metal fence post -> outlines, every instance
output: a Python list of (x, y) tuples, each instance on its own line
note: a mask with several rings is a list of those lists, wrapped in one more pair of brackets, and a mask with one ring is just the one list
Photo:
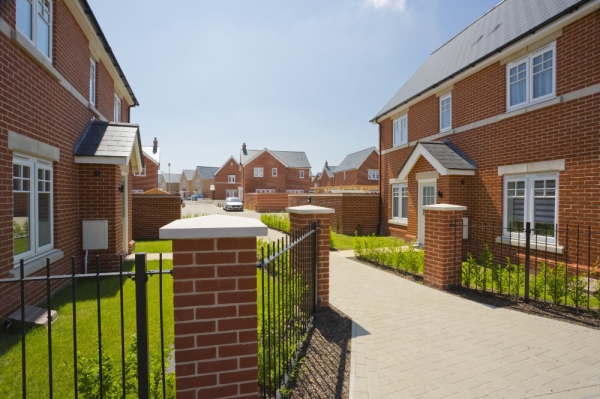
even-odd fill
[(136, 296), (136, 320), (137, 334), (138, 392), (139, 398), (149, 398), (149, 356), (148, 315), (148, 300), (146, 266), (146, 253), (138, 253), (135, 257), (135, 274)]
[(312, 258), (313, 266), (313, 313), (316, 312), (318, 303), (318, 284), (317, 286), (318, 262), (318, 228), (317, 221), (313, 221), (311, 224), (311, 228), (313, 232), (313, 246), (312, 250), (313, 254)]
[(525, 243), (525, 274), (524, 279), (525, 277), (524, 286), (524, 302), (527, 303), (529, 302), (530, 265), (530, 254), (531, 226), (530, 222), (526, 222), (525, 237), (526, 242)]

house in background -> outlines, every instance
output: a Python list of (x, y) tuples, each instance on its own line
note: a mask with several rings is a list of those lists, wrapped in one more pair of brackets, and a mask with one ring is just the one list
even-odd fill
[(180, 188), (181, 174), (162, 173), (160, 176), (159, 187), (162, 190), (171, 194), (180, 194), (181, 190)]
[(319, 187), (319, 183), (322, 173), (320, 172), (311, 177), (311, 187), (314, 188)]
[(363, 150), (347, 155), (344, 159), (334, 170), (334, 185), (339, 187), (356, 186), (378, 186), (379, 182), (379, 154), (375, 146), (367, 149)]
[(232, 155), (214, 174), (214, 184), (215, 190), (213, 199), (222, 200), (228, 197), (243, 197), (242, 176), (240, 165)]
[(287, 151), (272, 151), (266, 148), (262, 150), (248, 150), (244, 142), (240, 154), (240, 164), (242, 168), (243, 193), (303, 193), (308, 192), (311, 185), (310, 172), (311, 167), (305, 152)]
[(384, 232), (423, 244), (424, 222), (422, 206), (439, 202), (465, 206), (470, 225), (476, 223), (503, 226), (495, 242), (517, 246), (524, 245), (523, 228), (528, 221), (534, 229), (532, 240), (544, 242), (536, 250), (562, 253), (566, 237), (556, 234), (555, 226), (600, 226), (598, 178), (600, 170), (600, 48), (600, 1), (505, 0), (437, 49), (377, 114), (372, 122), (379, 125), (382, 190), (381, 224)]
[[(71, 274), (71, 259), (75, 259), (77, 274), (83, 271), (85, 254), (82, 237), (89, 232), (88, 226), (93, 225), (105, 234), (106, 242), (89, 252), (89, 258), (101, 255), (101, 266), (104, 270), (117, 268), (119, 255), (127, 254), (132, 248), (131, 195), (133, 174), (141, 172), (144, 166), (139, 126), (129, 123), (129, 107), (137, 106), (138, 102), (87, 1), (73, 0), (32, 2), (8, 0), (0, 3), (0, 92), (0, 139), (2, 146), (0, 168), (4, 178), (0, 182), (2, 202), (0, 229), (5, 233), (0, 255), (0, 278), (46, 274), (45, 263), (49, 259), (51, 275)], [(4, 315), (20, 307), (17, 284), (3, 286), (0, 292), (0, 315)], [(44, 290), (36, 288), (36, 282), (28, 284), (26, 303), (34, 305), (41, 301)], [(66, 281), (55, 280), (52, 285), (53, 290), (61, 287)]]
[(183, 169), (180, 180), (180, 193), (183, 198), (187, 198), (194, 194), (194, 182), (195, 170), (189, 170)]
[(142, 151), (144, 162), (144, 169), (139, 173), (134, 173), (132, 180), (132, 193), (142, 193), (157, 187), (158, 185), (158, 175), (160, 168), (160, 149), (157, 138), (155, 137), (153, 142), (153, 146), (143, 146)]
[(326, 160), (322, 171), (318, 180), (318, 187), (328, 187), (335, 186), (334, 172), (337, 167), (338, 166), (330, 166)]
[(201, 166), (197, 166), (194, 175), (194, 192), (197, 193), (202, 194), (204, 198), (212, 198), (215, 189), (214, 182), (214, 177), (215, 173), (219, 170), (219, 167)]

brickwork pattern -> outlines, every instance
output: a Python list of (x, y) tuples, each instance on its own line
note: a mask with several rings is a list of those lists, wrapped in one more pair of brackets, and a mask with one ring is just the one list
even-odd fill
[(317, 302), (318, 306), (329, 306), (329, 247), (330, 245), (329, 240), (330, 214), (301, 214), (290, 212), (290, 230), (295, 231), (316, 221), (319, 228), (317, 235)]
[(173, 240), (173, 268), (175, 331), (176, 385), (178, 398), (256, 398), (258, 390), (258, 371), (256, 261), (256, 237), (243, 238), (230, 238)]
[(424, 265), (424, 271), (423, 278), (425, 284), (441, 289), (448, 289), (462, 284), (461, 275), (462, 255), (460, 242), (455, 238), (461, 236), (462, 232), (461, 224), (463, 213), (462, 211), (453, 211), (431, 210), (425, 210)]
[(261, 213), (268, 212), (283, 212), (288, 205), (288, 198), (289, 194), (285, 193), (247, 193), (244, 197), (244, 207)]
[(131, 181), (133, 190), (140, 190), (143, 192), (150, 190), (158, 186), (158, 165), (151, 161), (144, 153), (144, 165), (146, 169), (145, 176), (133, 176)]
[[(242, 185), (242, 174), (241, 169), (238, 163), (230, 159), (215, 175), (214, 181), (215, 189), (215, 200), (222, 200), (226, 198), (227, 194), (227, 190), (235, 190), (237, 197), (238, 187)], [(235, 175), (235, 183), (228, 183), (228, 175)]]
[[(275, 189), (277, 193), (284, 193), (288, 190), (303, 190), (307, 193), (311, 184), (311, 180), (309, 176), (310, 169), (287, 168), (269, 153), (265, 152), (258, 156), (249, 163), (243, 166), (242, 176), (244, 189), (244, 195), (252, 193), (256, 193), (256, 189)], [(263, 177), (254, 177), (254, 167), (263, 167)], [(272, 169), (277, 167), (277, 177), (272, 176)], [(304, 173), (304, 178), (300, 178), (300, 173), (301, 169)]]
[(159, 239), (159, 229), (173, 221), (181, 218), (181, 213), (180, 196), (176, 195), (152, 195), (134, 194), (132, 197), (132, 236), (134, 240)]
[(379, 200), (379, 194), (359, 194), (350, 193), (346, 194), (293, 194), (289, 196), (289, 206), (294, 207), (308, 204), (307, 198), (311, 197), (311, 205), (319, 206), (334, 209), (335, 213), (331, 215), (331, 227), (337, 233), (353, 235), (355, 231), (363, 235), (377, 233), (378, 224)]

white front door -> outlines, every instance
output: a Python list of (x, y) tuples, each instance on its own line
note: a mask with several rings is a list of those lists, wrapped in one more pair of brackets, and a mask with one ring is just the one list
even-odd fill
[(436, 185), (435, 181), (419, 181), (418, 218), (418, 226), (417, 243), (422, 246), (424, 242), (424, 231), (425, 227), (423, 206), (432, 205), (436, 203)]

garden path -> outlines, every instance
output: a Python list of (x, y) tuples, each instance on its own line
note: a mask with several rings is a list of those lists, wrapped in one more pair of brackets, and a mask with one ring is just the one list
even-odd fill
[(336, 252), (330, 252), (330, 302), (353, 319), (353, 332), (350, 389), (350, 399), (403, 398), (529, 398), (541, 396), (551, 398), (600, 398), (600, 331), (576, 325), (474, 302), (433, 289), (348, 259)]

